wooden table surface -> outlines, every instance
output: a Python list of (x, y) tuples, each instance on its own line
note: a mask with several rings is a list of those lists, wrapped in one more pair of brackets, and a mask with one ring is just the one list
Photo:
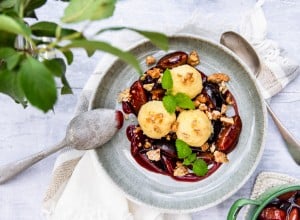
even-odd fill
[[(80, 93), (85, 83), (102, 57), (103, 53), (97, 53), (88, 59), (82, 51), (75, 51), (75, 62), (67, 69), (67, 76), (75, 94), (60, 96), (53, 112), (44, 113), (32, 107), (24, 109), (2, 94), (0, 96), (0, 165), (19, 159), (41, 150), (58, 142), (63, 138), (67, 124), (71, 119)], [(41, 205), (44, 194), (50, 180), (53, 165), (58, 154), (55, 154), (35, 165), (8, 183), (0, 186), (0, 220), (9, 220), (25, 219), (32, 220), (43, 219), (41, 212)], [(263, 171), (271, 171), (288, 174), (294, 177), (300, 178), (300, 169), (292, 160), (278, 131), (271, 118), (269, 117), (265, 150), (262, 159), (255, 172), (246, 184), (235, 194), (230, 198), (217, 206), (204, 211), (193, 214), (193, 220), (208, 219), (224, 219), (230, 206), (239, 197), (249, 197), (257, 174)], [(268, 23), (268, 37), (278, 42), (281, 47), (286, 51), (283, 53), (294, 59), (300, 64), (300, 3), (295, 0), (268, 0), (263, 7)], [(220, 1), (203, 0), (199, 1), (188, 0), (182, 5), (174, 1), (168, 1), (173, 10), (177, 9), (175, 16), (180, 16), (186, 20), (179, 21), (182, 25), (195, 10), (209, 14), (217, 20), (224, 16), (225, 21), (231, 21), (245, 12), (253, 6), (256, 1)], [(300, 140), (300, 77), (298, 77), (271, 100), (271, 106), (278, 116), (291, 132)], [(46, 6), (38, 11), (38, 16), (43, 20), (51, 20), (58, 21), (54, 14), (60, 15), (63, 10), (62, 3), (50, 0)], [(159, 1), (149, 1), (149, 10), (156, 10), (160, 7), (152, 4), (159, 4)], [(129, 0), (119, 1), (120, 6), (124, 6)], [(139, 13), (143, 13), (144, 8), (139, 8)], [(121, 22), (127, 25), (126, 20)], [(133, 23), (139, 21), (129, 20)], [(110, 24), (108, 19), (106, 24)]]

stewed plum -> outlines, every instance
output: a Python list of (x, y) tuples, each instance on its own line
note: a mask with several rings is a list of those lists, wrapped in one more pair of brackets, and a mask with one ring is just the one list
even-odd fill
[(263, 209), (258, 218), (258, 220), (300, 220), (300, 206), (299, 202), (300, 196), (300, 191), (298, 190), (286, 193), (280, 196), (279, 196), (273, 200)]
[[(182, 51), (175, 51), (160, 58), (156, 64), (150, 68), (126, 90), (127, 94), (122, 101), (123, 111), (128, 114), (132, 113), (138, 116), (142, 108), (147, 103), (155, 101), (164, 102), (164, 98), (168, 96), (175, 101), (181, 98), (176, 94), (172, 94), (172, 89), (168, 89), (162, 86), (162, 79), (166, 71), (169, 69), (172, 75), (172, 69), (187, 65), (192, 66), (194, 72), (178, 73), (175, 80), (182, 82), (183, 86), (187, 86), (193, 83), (200, 78), (201, 92), (194, 97), (190, 97), (190, 102), (193, 106), (188, 108), (176, 106), (173, 116), (175, 120), (170, 127), (167, 135), (160, 138), (151, 138), (143, 130), (141, 124), (130, 125), (127, 129), (127, 136), (131, 144), (131, 153), (133, 157), (139, 165), (151, 171), (169, 176), (176, 180), (192, 182), (201, 180), (209, 176), (213, 173), (224, 163), (228, 161), (227, 154), (234, 149), (238, 141), (242, 127), (242, 122), (238, 110), (237, 104), (232, 94), (225, 85), (230, 78), (223, 73), (212, 74), (208, 76), (195, 67), (201, 60), (195, 60), (195, 51), (191, 59), (190, 55)], [(196, 175), (193, 171), (193, 166), (185, 159), (179, 157), (176, 146), (178, 125), (177, 118), (182, 111), (196, 111), (202, 111), (207, 119), (208, 117), (209, 125), (203, 125), (203, 120), (196, 118), (191, 123), (191, 128), (193, 132), (202, 138), (203, 128), (210, 129), (210, 134), (203, 144), (189, 146), (192, 153), (189, 157), (200, 159), (206, 163), (208, 169), (205, 175)], [(149, 121), (149, 124), (154, 122), (153, 129), (156, 133), (165, 128), (159, 127), (154, 123), (162, 123), (165, 117), (163, 113), (153, 111), (149, 113), (145, 121)], [(229, 105), (233, 112), (229, 117), (226, 112)], [(193, 60), (190, 64), (189, 60)], [(192, 74), (200, 74), (196, 76)]]

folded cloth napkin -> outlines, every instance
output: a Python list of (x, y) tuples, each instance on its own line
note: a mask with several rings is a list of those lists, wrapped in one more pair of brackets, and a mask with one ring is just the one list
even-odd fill
[[(85, 219), (144, 220), (190, 219), (192, 218), (189, 214), (178, 215), (166, 214), (157, 209), (132, 202), (126, 198), (124, 194), (114, 184), (107, 175), (102, 167), (97, 163), (97, 159), (93, 150), (85, 152), (72, 149), (64, 149), (58, 157), (53, 170), (53, 176), (43, 202), (43, 211), (49, 219), (69, 220), (70, 219), (87, 220)], [(232, 30), (240, 32), (246, 39), (250, 41), (258, 53), (261, 59), (268, 70), (259, 76), (259, 82), (261, 85), (264, 98), (269, 98), (277, 93), (300, 73), (299, 66), (292, 61), (281, 56), (280, 51), (275, 42), (266, 38), (266, 21), (261, 7), (264, 1), (258, 1), (252, 10), (247, 14), (241, 24), (226, 25), (215, 22), (215, 25), (208, 25), (210, 17), (196, 12), (192, 14), (188, 20), (179, 28), (166, 27), (160, 31), (165, 31), (165, 33), (187, 33), (207, 37), (218, 42), (222, 32)], [(82, 92), (76, 108), (76, 114), (83, 112), (88, 110), (90, 100), (103, 74), (108, 67), (116, 59), (107, 54), (101, 61), (95, 72), (91, 75)], [(125, 49), (137, 42), (141, 37), (130, 33), (123, 33), (122, 41), (116, 38), (114, 44)], [(143, 1), (129, 1), (129, 3), (136, 4), (142, 4)]]

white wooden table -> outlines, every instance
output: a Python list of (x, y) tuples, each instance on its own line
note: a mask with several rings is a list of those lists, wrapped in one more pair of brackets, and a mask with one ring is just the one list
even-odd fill
[[(77, 51), (74, 63), (68, 68), (67, 76), (75, 94), (60, 97), (53, 112), (45, 114), (31, 107), (24, 109), (4, 95), (0, 95), (0, 165), (13, 161), (41, 150), (56, 143), (63, 138), (67, 124), (73, 115), (74, 109), (81, 90), (90, 75), (103, 55), (99, 53), (88, 59), (82, 51)], [(49, 182), (53, 165), (58, 154), (54, 154), (26, 171), (6, 184), (0, 186), (0, 220), (32, 220), (43, 219), (40, 210), (43, 196)], [(269, 116), (269, 124), (265, 150), (261, 161), (257, 169), (248, 182), (233, 196), (218, 206), (193, 214), (193, 219), (197, 220), (204, 219), (224, 219), (230, 206), (239, 197), (249, 197), (257, 174), (263, 171), (274, 171), (287, 174), (300, 179), (300, 170), (290, 157), (276, 127)], [(268, 23), (268, 36), (278, 42), (285, 51), (300, 64), (300, 2), (296, 0), (270, 0), (265, 2), (264, 9)], [(212, 1), (206, 0), (196, 1), (188, 0), (184, 3), (174, 0), (169, 2), (172, 10), (166, 10), (170, 15), (170, 21), (177, 22), (181, 25), (196, 9), (201, 13), (208, 13), (216, 19), (224, 18), (224, 21), (231, 21), (254, 5), (255, 1), (220, 1)], [(300, 77), (298, 77), (281, 92), (272, 99), (271, 106), (291, 132), (300, 140)], [(46, 6), (38, 11), (38, 16), (43, 20), (51, 20), (58, 21), (57, 17), (62, 13), (61, 3), (56, 1), (48, 1)], [(160, 10), (159, 1), (149, 1), (149, 8), (138, 8), (136, 15), (141, 15), (144, 10)], [(123, 25), (135, 24), (135, 20), (131, 19), (128, 24), (125, 19)], [(122, 5), (126, 4), (126, 0), (118, 2)], [(110, 24), (110, 19), (103, 24)], [(173, 19), (181, 19), (180, 21)]]

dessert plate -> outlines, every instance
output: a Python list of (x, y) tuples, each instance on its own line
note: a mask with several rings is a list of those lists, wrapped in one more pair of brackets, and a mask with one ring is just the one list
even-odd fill
[[(99, 165), (103, 167), (108, 175), (119, 188), (124, 191), (128, 198), (136, 202), (144, 204), (161, 209), (162, 211), (174, 213), (189, 212), (206, 209), (220, 203), (229, 197), (242, 187), (254, 171), (261, 158), (263, 151), (266, 127), (266, 112), (263, 100), (251, 74), (245, 64), (229, 50), (222, 46), (205, 39), (190, 35), (179, 35), (169, 37), (169, 51), (162, 51), (146, 40), (130, 50), (139, 60), (144, 70), (148, 69), (145, 63), (146, 56), (151, 55), (158, 59), (169, 52), (181, 50), (188, 53), (193, 50), (199, 52), (201, 63), (196, 67), (207, 75), (217, 72), (227, 73), (231, 79), (228, 85), (229, 89), (233, 94), (238, 104), (239, 111), (243, 126), (238, 145), (228, 156), (230, 162), (222, 165), (217, 171), (207, 178), (198, 182), (179, 182), (167, 176), (151, 172), (138, 165), (131, 155), (130, 150), (130, 143), (126, 136), (126, 128), (136, 120), (132, 114), (125, 122), (122, 129), (118, 132), (112, 140), (97, 150)], [(122, 109), (121, 105), (117, 100), (118, 94), (138, 79), (139, 75), (132, 67), (120, 60), (116, 60), (104, 75), (99, 84), (90, 103), (90, 108), (104, 108)]]

